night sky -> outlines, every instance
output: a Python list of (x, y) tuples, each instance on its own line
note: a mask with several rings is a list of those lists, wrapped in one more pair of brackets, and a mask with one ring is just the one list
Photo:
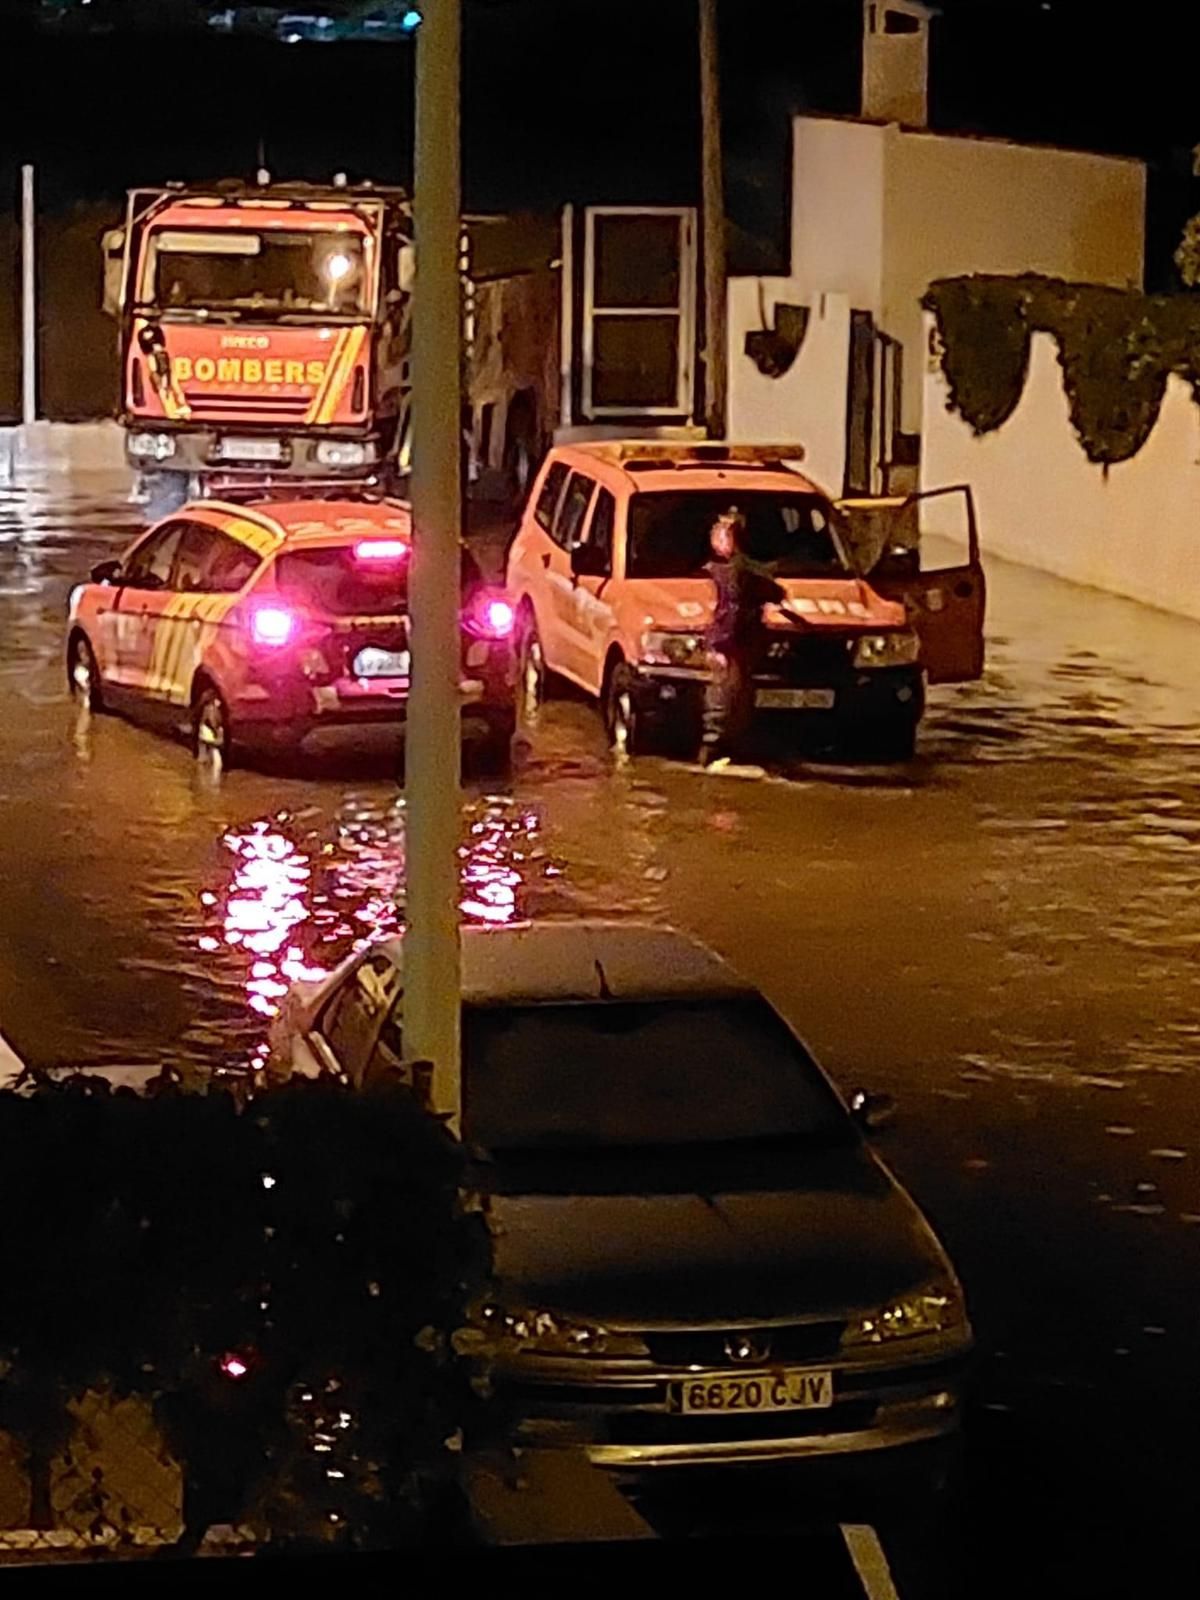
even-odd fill
[[(129, 183), (253, 173), (260, 138), (276, 175), (326, 177), (338, 170), (403, 182), (410, 167), (412, 47), (403, 44), (281, 45), (268, 40), (200, 32), (172, 35), (153, 25), (174, 6), (106, 0), (115, 31), (90, 37), (21, 30), (24, 0), (0, 0), (0, 180), (11, 185), (20, 159), (36, 160), (48, 204), (120, 193)], [(477, 209), (556, 207), (563, 199), (688, 201), (698, 188), (695, 0), (465, 0), (464, 141), (467, 206)], [(1170, 254), (1183, 218), (1200, 205), (1189, 162), (1200, 131), (1194, 76), (1200, 17), (1180, 21), (1162, 0), (1127, 9), (1072, 0), (945, 0), (934, 26), (932, 112), (933, 127), (1138, 154), (1151, 161), (1151, 276), (1155, 285), (1171, 281)], [(722, 0), (722, 58), (728, 198), (736, 268), (778, 271), (783, 265), (788, 115), (806, 109), (853, 113), (858, 98), (860, 0)]]

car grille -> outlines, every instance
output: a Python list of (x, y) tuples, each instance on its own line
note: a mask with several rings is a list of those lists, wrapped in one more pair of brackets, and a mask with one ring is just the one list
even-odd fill
[(852, 640), (845, 635), (823, 636), (799, 635), (793, 636), (772, 634), (769, 639), (755, 677), (794, 684), (829, 685), (843, 678), (849, 669)]
[[(772, 1327), (712, 1331), (652, 1332), (643, 1335), (654, 1365), (660, 1367), (719, 1369), (727, 1367), (774, 1365), (787, 1362), (802, 1363), (831, 1357), (837, 1353), (845, 1324), (841, 1319)], [(727, 1346), (743, 1336), (748, 1337), (758, 1352), (752, 1359), (739, 1360), (730, 1355)]]

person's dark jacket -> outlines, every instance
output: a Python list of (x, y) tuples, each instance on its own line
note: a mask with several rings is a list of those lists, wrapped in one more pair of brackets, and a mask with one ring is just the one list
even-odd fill
[(708, 648), (725, 655), (748, 655), (753, 653), (761, 642), (764, 631), (762, 610), (765, 604), (782, 601), (787, 593), (767, 572), (736, 553), (730, 560), (712, 560), (704, 570), (715, 584), (717, 592), (716, 605), (707, 635)]

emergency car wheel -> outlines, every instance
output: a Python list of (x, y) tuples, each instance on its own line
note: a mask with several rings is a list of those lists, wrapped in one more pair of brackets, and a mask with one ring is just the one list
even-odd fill
[(232, 748), (227, 709), (218, 691), (209, 684), (198, 690), (193, 709), (192, 734), (193, 752), (198, 760), (218, 761), (222, 764), (228, 764)]
[(99, 670), (93, 651), (87, 639), (82, 635), (76, 634), (72, 639), (68, 656), (68, 675), (71, 692), (77, 703), (83, 708), (96, 712), (104, 711), (104, 707)]

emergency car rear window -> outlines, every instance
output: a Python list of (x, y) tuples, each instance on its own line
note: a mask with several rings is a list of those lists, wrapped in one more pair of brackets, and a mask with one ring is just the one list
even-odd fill
[[(275, 571), (278, 588), (286, 600), (310, 610), (337, 617), (396, 615), (407, 610), (407, 583), (410, 555), (395, 561), (364, 560), (356, 554), (354, 544), (347, 545), (285, 551), (276, 558)], [(474, 558), (464, 548), (461, 561), (462, 583), (464, 595), (483, 580)]]
[(713, 555), (710, 538), (715, 520), (735, 506), (746, 518), (745, 552), (750, 558), (769, 565), (778, 576), (795, 577), (841, 574), (849, 570), (834, 524), (832, 508), (819, 494), (740, 491), (736, 486), (724, 490), (639, 492), (631, 498), (628, 511), (627, 576), (637, 578), (676, 578), (700, 576)]

